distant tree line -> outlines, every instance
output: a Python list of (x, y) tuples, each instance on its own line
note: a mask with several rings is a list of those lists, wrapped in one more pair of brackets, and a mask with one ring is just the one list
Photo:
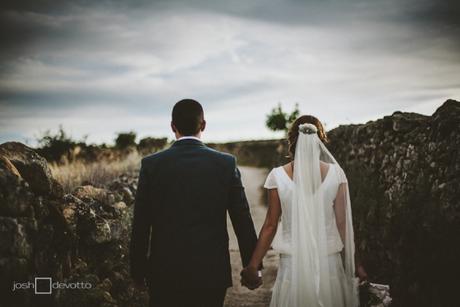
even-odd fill
[[(58, 131), (53, 133), (50, 129), (35, 138), (38, 144), (37, 151), (49, 161), (60, 162), (63, 158), (70, 161), (79, 155), (86, 158), (97, 157), (97, 152), (101, 150), (108, 150), (125, 151), (133, 149), (137, 149), (143, 155), (163, 149), (168, 143), (168, 138), (145, 137), (136, 142), (137, 136), (135, 131), (121, 132), (117, 133), (114, 141), (114, 145), (110, 146), (104, 143), (99, 145), (87, 144), (87, 135), (79, 140), (75, 139), (65, 131), (61, 124)], [(292, 123), (300, 114), (298, 103), (290, 113), (283, 110), (280, 103), (278, 106), (272, 109), (266, 118), (266, 124), (267, 128), (273, 131), (287, 131)]]
[(87, 135), (79, 140), (75, 139), (63, 129), (60, 125), (58, 131), (53, 133), (50, 129), (35, 138), (38, 144), (37, 151), (49, 161), (59, 162), (64, 159), (70, 161), (79, 155), (85, 158), (92, 156), (98, 156), (94, 153), (103, 150), (110, 150), (121, 151), (138, 150), (140, 153), (145, 154), (163, 149), (168, 144), (168, 138), (163, 138), (145, 137), (136, 142), (137, 135), (134, 131), (122, 132), (117, 133), (112, 147), (104, 143), (96, 145), (94, 144), (87, 144)]

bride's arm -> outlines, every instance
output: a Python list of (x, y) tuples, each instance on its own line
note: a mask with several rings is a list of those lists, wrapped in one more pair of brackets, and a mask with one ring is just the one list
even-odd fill
[(345, 242), (346, 228), (346, 213), (347, 201), (346, 197), (347, 193), (347, 184), (345, 183), (341, 183), (337, 192), (336, 198), (334, 201), (334, 210), (336, 223), (340, 237), (341, 237), (342, 242)]
[[(334, 209), (337, 228), (342, 241), (345, 245), (346, 231), (346, 223), (347, 217), (346, 219), (347, 201), (348, 201), (347, 196), (347, 183), (341, 183), (338, 190), (336, 197), (334, 201)], [(355, 267), (356, 273), (361, 280), (367, 280), (367, 274), (363, 266), (357, 250), (355, 250)], [(342, 257), (344, 256), (344, 250), (341, 251)]]
[(279, 197), (277, 189), (268, 189), (268, 201), (269, 205), (265, 220), (260, 232), (257, 244), (250, 261), (248, 267), (252, 269), (257, 269), (261, 263), (265, 255), (270, 247), (276, 233), (279, 219), (281, 215), (281, 206)]

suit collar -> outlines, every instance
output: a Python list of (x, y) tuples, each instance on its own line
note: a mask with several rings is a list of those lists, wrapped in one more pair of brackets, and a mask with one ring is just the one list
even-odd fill
[(193, 145), (204, 146), (204, 144), (201, 140), (193, 138), (186, 138), (184, 139), (176, 140), (173, 144), (172, 146), (178, 146), (189, 145)]
[(180, 138), (176, 140), (179, 141), (187, 139), (193, 139), (199, 141), (201, 141), (201, 139), (197, 137), (193, 136), (182, 136), (184, 137), (180, 137)]

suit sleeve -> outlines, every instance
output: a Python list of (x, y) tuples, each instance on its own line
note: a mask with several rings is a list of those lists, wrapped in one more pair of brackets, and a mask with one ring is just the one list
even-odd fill
[(229, 205), (228, 209), (231, 221), (237, 238), (243, 265), (245, 267), (247, 266), (257, 243), (257, 238), (247, 199), (245, 193), (243, 185), (242, 185), (240, 172), (237, 167), (235, 158), (233, 161), (232, 169), (233, 167), (232, 178)]
[(148, 181), (145, 166), (143, 162), (139, 174), (138, 186), (135, 199), (132, 229), (132, 233), (130, 245), (130, 265), (132, 278), (137, 281), (142, 281), (145, 277), (145, 269), (147, 266), (147, 261), (151, 226), (149, 220), (150, 215), (149, 212)]

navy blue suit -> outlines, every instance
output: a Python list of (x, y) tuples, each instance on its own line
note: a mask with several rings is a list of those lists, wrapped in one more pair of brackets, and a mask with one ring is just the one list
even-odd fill
[[(238, 241), (243, 266), (247, 265), (257, 242), (257, 238), (235, 157), (212, 149), (197, 140), (185, 139), (176, 142), (167, 150), (145, 157), (142, 161), (135, 204), (130, 248), (131, 272), (135, 280), (147, 279), (151, 296), (151, 306), (159, 306), (165, 295), (188, 293), (187, 306), (193, 306), (190, 296), (194, 293), (198, 301), (196, 306), (205, 306), (206, 295), (212, 296), (217, 293), (225, 293), (225, 289), (232, 285), (230, 259), (228, 247), (227, 212), (230, 216)], [(166, 306), (174, 306), (171, 300)]]

